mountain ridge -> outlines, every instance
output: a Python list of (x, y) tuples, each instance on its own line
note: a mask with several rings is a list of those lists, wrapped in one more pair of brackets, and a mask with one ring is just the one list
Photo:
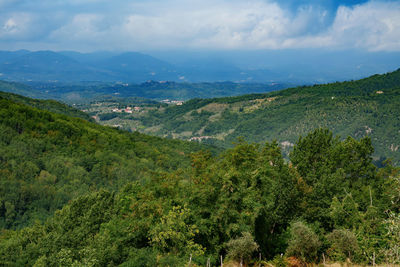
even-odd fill
[(136, 122), (136, 128), (145, 133), (166, 137), (180, 138), (186, 140), (203, 136), (203, 142), (228, 147), (241, 135), (248, 141), (260, 142), (276, 139), (288, 150), (300, 134), (304, 135), (313, 129), (321, 127), (331, 129), (335, 135), (359, 137), (370, 135), (376, 150), (375, 159), (390, 157), (395, 159), (396, 164), (400, 164), (400, 157), (398, 151), (400, 144), (398, 133), (400, 129), (400, 115), (398, 106), (400, 106), (400, 69), (390, 73), (372, 76), (361, 80), (310, 86), (302, 86), (261, 94), (253, 94), (221, 98), (201, 99), (192, 99), (179, 106), (171, 106), (166, 109), (153, 110), (143, 115), (129, 118)]
[[(385, 54), (380, 52), (368, 53), (357, 51), (343, 51), (343, 53), (326, 51), (316, 54), (312, 51), (303, 51), (289, 50), (285, 52), (271, 51), (203, 51), (196, 52), (192, 51), (146, 52), (99, 52), (83, 53), (72, 51), (37, 51), (20, 50), (16, 51), (0, 51), (0, 76), (9, 81), (62, 82), (86, 82), (90, 81), (107, 82), (141, 83), (147, 80), (163, 80), (193, 82), (218, 82), (229, 81), (245, 83), (253, 82), (258, 83), (280, 83), (303, 84), (323, 83), (353, 79), (358, 79), (374, 73), (383, 73), (394, 69), (400, 57), (400, 53)], [(47, 61), (56, 55), (60, 56), (58, 64), (40, 64)], [(41, 68), (28, 68), (24, 62), (35, 57), (37, 61), (29, 63)], [(72, 64), (72, 60), (77, 61)], [(130, 61), (126, 62), (131, 57)]]

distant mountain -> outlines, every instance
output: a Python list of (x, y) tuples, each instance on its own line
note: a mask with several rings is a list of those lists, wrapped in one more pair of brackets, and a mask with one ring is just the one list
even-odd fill
[[(195, 83), (150, 80), (141, 84), (131, 83), (80, 83), (67, 84), (57, 83), (30, 83), (31, 89), (27, 94), (21, 91), (20, 94), (28, 95), (32, 97), (56, 99), (62, 101), (70, 103), (82, 103), (89, 102), (100, 99), (108, 98), (111, 96), (119, 98), (134, 97), (138, 97), (161, 101), (166, 99), (179, 100), (188, 100), (194, 98), (206, 98), (230, 96), (234, 96), (252, 93), (263, 93), (290, 87), (286, 84), (272, 83), (268, 84), (258, 83), (235, 83), (231, 82)], [(17, 93), (17, 91), (10, 90), (8, 91)]]
[[(279, 49), (277, 50), (244, 50), (238, 51), (234, 50), (216, 51), (152, 51), (151, 55), (180, 67), (184, 70), (190, 69), (191, 66), (202, 65), (202, 63), (210, 62), (209, 67), (217, 69), (221, 66), (220, 70), (229, 69), (233, 67), (241, 70), (241, 74), (230, 80), (233, 81), (248, 79), (254, 82), (280, 82), (296, 84), (305, 84), (324, 83), (340, 81), (360, 79), (378, 73), (385, 73), (396, 69), (400, 60), (400, 52), (378, 52), (364, 51), (359, 49), (355, 50), (335, 50), (313, 49)], [(186, 74), (191, 79), (199, 76), (191, 77)], [(220, 81), (220, 78), (214, 81)]]
[(198, 52), (183, 51), (151, 52), (147, 54), (135, 52), (103, 52), (83, 53), (72, 51), (41, 51), (33, 52), (25, 50), (13, 51), (0, 51), (0, 79), (12, 81), (57, 82), (107, 82), (142, 83), (151, 80), (159, 81), (204, 82), (223, 82), (227, 81), (238, 82), (309, 84), (331, 82), (362, 78), (375, 73), (383, 73), (394, 70), (398, 65), (400, 58), (400, 52), (330, 51), (304, 50), (252, 51), (206, 51)]
[(210, 98), (217, 97), (234, 96), (252, 93), (264, 93), (290, 87), (286, 84), (270, 83), (271, 84), (256, 83), (235, 83), (231, 82), (197, 83), (162, 81), (156, 81), (150, 80), (143, 83), (135, 84), (130, 84), (119, 82), (115, 83), (99, 82), (64, 83), (60, 82), (31, 82), (24, 84), (13, 82), (0, 81), (0, 91), (8, 92), (34, 98), (45, 99), (54, 99), (72, 104), (92, 102), (102, 99), (108, 99), (111, 97), (123, 100), (123, 98), (134, 97), (139, 97), (159, 101), (167, 99), (176, 100), (188, 100), (194, 98)]
[(315, 128), (324, 127), (328, 128), (336, 135), (360, 138), (367, 135), (371, 137), (375, 150), (375, 160), (381, 160), (387, 158), (393, 158), (396, 164), (400, 165), (400, 69), (394, 72), (382, 75), (376, 75), (361, 80), (320, 85), (296, 87), (264, 94), (254, 94), (235, 97), (207, 99), (194, 99), (186, 102), (180, 106), (171, 106), (166, 109), (162, 108), (131, 119), (135, 121), (136, 128), (143, 132), (166, 137), (197, 140), (228, 148), (238, 137), (243, 136), (246, 140), (262, 143), (269, 140), (277, 140), (287, 152), (296, 141), (299, 135), (305, 135)]
[(28, 50), (20, 50), (16, 51), (0, 51), (0, 62), (6, 64), (13, 60), (17, 57), (30, 53)]
[(96, 80), (101, 78), (101, 72), (90, 67), (83, 65), (79, 62), (71, 58), (55, 52), (49, 51), (40, 51), (34, 52), (23, 53), (13, 57), (9, 56), (7, 61), (0, 62), (0, 72), (3, 74), (2, 77), (8, 80), (23, 81), (60, 81), (79, 80), (92, 79)]
[(82, 53), (74, 51), (60, 51), (58, 53), (71, 58), (81, 63), (88, 64), (95, 64), (100, 61), (108, 59), (119, 54), (120, 53), (110, 52), (106, 51), (102, 52)]
[(98, 67), (112, 71), (118, 77), (122, 80), (134, 82), (142, 82), (148, 80), (177, 80), (178, 76), (176, 72), (175, 67), (170, 64), (166, 62), (144, 54), (133, 52), (129, 52), (127, 53), (123, 53), (101, 61), (95, 63)]
[(27, 51), (7, 52), (0, 52), (0, 68), (1, 78), (12, 81), (59, 82), (70, 82), (93, 81), (111, 82), (115, 81), (132, 82), (142, 82), (152, 79), (178, 80), (178, 76), (172, 65), (147, 55), (139, 53), (125, 53), (116, 55), (113, 53), (95, 53), (85, 54), (74, 52), (61, 52), (45, 51), (31, 52)]

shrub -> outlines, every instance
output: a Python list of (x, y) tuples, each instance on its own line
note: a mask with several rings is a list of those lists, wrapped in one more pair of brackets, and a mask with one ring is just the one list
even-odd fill
[(230, 259), (246, 263), (250, 260), (253, 253), (257, 250), (259, 246), (258, 245), (254, 240), (253, 236), (249, 233), (248, 232), (244, 232), (241, 237), (234, 239), (230, 240), (227, 244), (227, 258)]
[(318, 250), (321, 244), (318, 237), (311, 228), (306, 225), (302, 222), (294, 222), (290, 227), (291, 238), (289, 241), (288, 247), (285, 253), (289, 256), (294, 256), (299, 258), (304, 261), (308, 262), (312, 262), (316, 260)]
[(344, 261), (347, 257), (351, 260), (353, 255), (351, 254), (359, 249), (356, 236), (350, 231), (346, 229), (336, 229), (326, 237), (331, 244), (331, 248), (328, 250), (328, 254), (333, 260)]

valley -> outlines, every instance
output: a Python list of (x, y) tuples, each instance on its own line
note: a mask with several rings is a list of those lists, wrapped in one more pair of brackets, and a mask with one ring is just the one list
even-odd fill
[(216, 0), (114, 0), (31, 1), (23, 0), (0, 0), (0, 267), (307, 267), (311, 266), (400, 267), (400, 1), (392, 0), (260, 0), (238, 1)]
[[(327, 259), (329, 263), (350, 261), (361, 264), (398, 263), (400, 193), (399, 142), (400, 70), (347, 82), (295, 87), (267, 92), (226, 97), (178, 98), (179, 92), (197, 92), (187, 88), (212, 88), (228, 94), (229, 89), (247, 90), (265, 87), (255, 84), (246, 89), (245, 85), (232, 83), (168, 84), (173, 90), (160, 94), (165, 83), (153, 82), (135, 86), (138, 90), (120, 90), (116, 95), (104, 84), (59, 87), (42, 84), (38, 87), (16, 83), (0, 82), (0, 111), (0, 264), (14, 266), (160, 266), (211, 265), (244, 263), (278, 266), (321, 262)], [(66, 101), (32, 99), (15, 93), (39, 97), (51, 93)], [(64, 98), (65, 94), (78, 92), (85, 98)], [(244, 247), (248, 257), (242, 258), (239, 247)], [(145, 98), (142, 94), (152, 95), (152, 88), (158, 97)]]
[(400, 164), (400, 155), (399, 151), (400, 141), (400, 116), (399, 112), (400, 100), (400, 70), (383, 75), (377, 75), (357, 81), (319, 85), (298, 87), (262, 94), (253, 94), (234, 97), (205, 99), (193, 99), (185, 102), (181, 105), (153, 102), (147, 105), (142, 103), (133, 101), (129, 103), (115, 102), (113, 107), (121, 106), (125, 108), (129, 106), (138, 109), (128, 112), (114, 112), (107, 101), (97, 101), (90, 104), (84, 104), (79, 108), (86, 111), (101, 124), (168, 138), (196, 141), (225, 148), (231, 147), (238, 137), (242, 137), (251, 142), (261, 143), (268, 141), (277, 140), (283, 150), (286, 154), (291, 150), (299, 135), (305, 135), (310, 131), (316, 128), (328, 128), (335, 134), (343, 137), (350, 136), (357, 138), (369, 136), (375, 148), (374, 159), (379, 162), (391, 157), (396, 165)]

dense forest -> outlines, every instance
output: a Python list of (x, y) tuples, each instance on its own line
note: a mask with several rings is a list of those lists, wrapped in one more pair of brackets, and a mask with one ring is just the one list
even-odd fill
[[(203, 142), (226, 148), (231, 147), (233, 142), (242, 135), (248, 142), (256, 142), (261, 144), (267, 140), (277, 140), (286, 153), (291, 150), (299, 135), (304, 135), (316, 128), (328, 128), (336, 135), (358, 138), (369, 136), (375, 149), (374, 160), (381, 162), (387, 158), (392, 158), (396, 165), (400, 165), (400, 137), (399, 133), (400, 125), (400, 69), (394, 72), (382, 75), (375, 75), (361, 80), (310, 86), (303, 86), (262, 94), (255, 94), (232, 97), (208, 99), (193, 99), (186, 102), (181, 106), (164, 107), (135, 115), (120, 115), (131, 128), (149, 134), (186, 140), (200, 138)], [(111, 124), (113, 121), (102, 120), (101, 124)]]
[(101, 126), (80, 118), (88, 115), (77, 110), (53, 101), (34, 100), (10, 94), (0, 94), (0, 167), (1, 171), (0, 204), (0, 228), (19, 228), (31, 224), (36, 220), (42, 221), (73, 198), (101, 188), (116, 190), (122, 187), (126, 183), (147, 176), (159, 169), (170, 170), (189, 163), (187, 153), (201, 149), (200, 144), (186, 143), (175, 140), (164, 140), (160, 138), (147, 136), (137, 133), (132, 134)]
[(284, 266), (290, 263), (344, 262), (348, 261), (364, 264), (384, 263), (389, 264), (400, 263), (400, 170), (387, 160), (377, 167), (373, 162), (373, 140), (368, 136), (360, 138), (336, 136), (326, 128), (317, 129), (297, 138), (288, 160), (284, 159), (278, 142), (250, 143), (241, 138), (237, 139), (233, 147), (221, 152), (214, 148), (195, 143), (147, 136), (136, 132), (132, 133), (98, 125), (81, 118), (68, 116), (64, 110), (58, 112), (50, 111), (51, 102), (40, 102), (31, 107), (28, 100), (22, 102), (13, 97), (0, 96), (0, 266), (186, 266), (220, 265), (220, 260), (249, 264)]

